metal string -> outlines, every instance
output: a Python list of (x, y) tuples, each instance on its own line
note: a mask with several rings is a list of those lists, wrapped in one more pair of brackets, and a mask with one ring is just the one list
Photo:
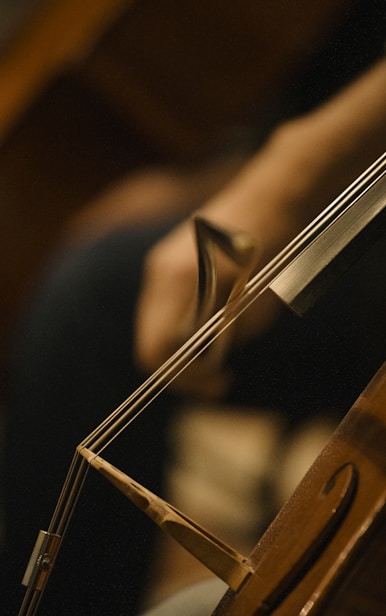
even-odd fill
[[(135, 391), (84, 439), (77, 448), (87, 447), (98, 455), (120, 435), (171, 383), (228, 328), (241, 314), (267, 290), (275, 278), (289, 263), (350, 206), (351, 202), (356, 199), (376, 180), (378, 175), (386, 170), (386, 152), (379, 158), (298, 235), (273, 259), (245, 285), (238, 295), (231, 297), (227, 304), (219, 310), (157, 370)], [(63, 536), (68, 526), (74, 509), (90, 466), (76, 450), (48, 530)], [(19, 616), (27, 616), (34, 614), (37, 606), (35, 590), (30, 587), (27, 591)]]

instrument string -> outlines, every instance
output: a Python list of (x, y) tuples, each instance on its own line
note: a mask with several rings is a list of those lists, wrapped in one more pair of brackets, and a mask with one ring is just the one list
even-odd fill
[[(105, 449), (203, 352), (268, 288), (278, 274), (329, 225), (349, 207), (352, 201), (356, 199), (386, 171), (386, 152), (318, 216), (275, 257), (244, 285), (237, 295), (231, 294), (230, 300), (207, 321), (157, 370), (82, 441), (75, 452), (49, 527), (49, 532), (63, 536), (68, 526), (90, 466), (79, 453), (79, 449), (86, 447), (98, 455)], [(33, 602), (34, 589), (29, 587), (26, 597), (31, 594)]]
[(267, 289), (279, 273), (306, 247), (350, 206), (353, 200), (358, 198), (373, 183), (378, 179), (379, 172), (384, 172), (386, 167), (386, 154), (384, 154), (301, 232), (275, 257), (246, 284), (243, 289), (214, 315), (155, 372), (86, 438), (80, 445), (92, 449), (98, 449), (98, 455), (149, 406), (171, 383), (186, 368), (200, 355)]

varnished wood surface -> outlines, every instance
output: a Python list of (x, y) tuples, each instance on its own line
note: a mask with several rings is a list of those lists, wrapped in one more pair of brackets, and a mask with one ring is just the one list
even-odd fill
[[(328, 616), (333, 615), (382, 616), (386, 599), (385, 573), (386, 462), (386, 363), (356, 402), (293, 495), (256, 546), (249, 559), (254, 568), (254, 574), (237, 594), (229, 592), (215, 611), (215, 616), (249, 616), (268, 614), (279, 616), (291, 616), (307, 614)], [(323, 489), (338, 470), (348, 465), (355, 468), (356, 484), (349, 504), (337, 528), (326, 537), (310, 559), (304, 561), (304, 567), (294, 576), (292, 567), (294, 551), (302, 554), (312, 539), (311, 532), (315, 520), (320, 516), (320, 523), (323, 528)]]

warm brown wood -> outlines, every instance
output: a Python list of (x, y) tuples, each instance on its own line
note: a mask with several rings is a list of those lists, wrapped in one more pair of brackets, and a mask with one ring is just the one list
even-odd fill
[(275, 0), (267, 5), (244, 0), (236, 5), (228, 0), (202, 4), (189, 0), (182, 5), (178, 0), (164, 0), (145, 2), (130, 0), (86, 0), (80, 4), (74, 0), (42, 1), (20, 33), (9, 45), (0, 58), (0, 83), (3, 94), (0, 104), (0, 139), (4, 137), (49, 81), (71, 66), (82, 65), (85, 77), (97, 84), (100, 93), (108, 97), (115, 108), (141, 125), (151, 139), (182, 148), (196, 147), (226, 124), (245, 121), (245, 114), (256, 114), (256, 106), (267, 100), (291, 77), (292, 71), (307, 63), (331, 33), (331, 28), (349, 2), (337, 3), (330, 0), (323, 3), (301, 0), (291, 3)]
[(128, 0), (70, 0), (50, 1), (44, 0), (39, 3), (35, 12), (25, 23), (18, 35), (11, 39), (7, 47), (0, 56), (0, 86), (2, 93), (0, 100), (0, 141), (3, 141), (32, 102), (41, 93), (48, 81), (55, 77), (61, 71), (87, 57), (102, 35), (129, 3)]
[(227, 583), (231, 588), (238, 589), (252, 571), (244, 556), (218, 538), (195, 521), (158, 496), (92, 451), (83, 446), (78, 446), (77, 450), (87, 461), (94, 468), (123, 494), (156, 524), (210, 570)]
[(180, 164), (205, 155), (238, 130), (265, 112), (294, 76), (311, 61), (351, 2), (297, 0), (291, 4), (283, 0), (266, 3), (243, 0), (236, 4), (228, 0), (198, 3), (193, 0), (141, 0), (42, 0), (20, 30), (2, 50), (0, 61), (0, 194), (0, 281), (2, 290), (0, 304), (0, 370), (4, 362), (11, 331), (24, 301), (28, 301), (29, 286), (57, 245), (62, 231), (74, 213), (78, 212), (106, 187), (138, 166), (154, 161)]
[[(331, 616), (337, 614), (364, 616), (382, 616), (386, 599), (385, 573), (386, 469), (386, 365), (385, 363), (344, 419), (291, 498), (278, 515), (250, 555), (250, 560), (255, 572), (238, 593), (229, 592), (215, 611), (215, 616), (254, 616), (262, 614), (271, 614), (276, 616), (315, 615)], [(329, 491), (324, 492), (325, 487), (336, 488), (330, 481), (332, 477), (339, 478), (351, 467), (356, 475), (355, 485), (338, 526), (325, 536), (318, 547), (304, 558), (301, 568), (294, 568), (294, 554), (303, 555), (314, 540), (312, 532), (317, 520), (322, 528), (326, 519), (323, 502)]]
[(133, 118), (142, 135), (168, 152), (183, 156), (199, 154), (249, 123), (266, 114), (267, 109), (317, 53), (331, 35), (337, 23), (352, 2), (297, 0), (293, 2), (274, 0), (268, 3), (245, 0), (236, 3), (231, 0), (213, 0), (203, 3), (192, 0), (153, 0), (144, 2), (137, 1), (129, 12), (122, 16), (102, 45), (98, 47), (85, 68), (85, 77), (110, 103), (125, 118)]

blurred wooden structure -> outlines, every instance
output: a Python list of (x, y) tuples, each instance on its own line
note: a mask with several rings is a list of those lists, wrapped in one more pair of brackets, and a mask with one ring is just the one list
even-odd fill
[(4, 366), (10, 334), (31, 283), (57, 242), (63, 226), (75, 212), (118, 178), (143, 165), (162, 162), (187, 163), (206, 155), (226, 141), (241, 126), (246, 126), (272, 105), (285, 86), (324, 42), (350, 2), (298, 0), (292, 3), (277, 0), (267, 3), (242, 0), (236, 4), (227, 0), (198, 3), (188, 0), (182, 4), (174, 0), (41, 0), (34, 11), (2, 49), (0, 61), (0, 251), (0, 281), (2, 290), (0, 304), (0, 367)]

